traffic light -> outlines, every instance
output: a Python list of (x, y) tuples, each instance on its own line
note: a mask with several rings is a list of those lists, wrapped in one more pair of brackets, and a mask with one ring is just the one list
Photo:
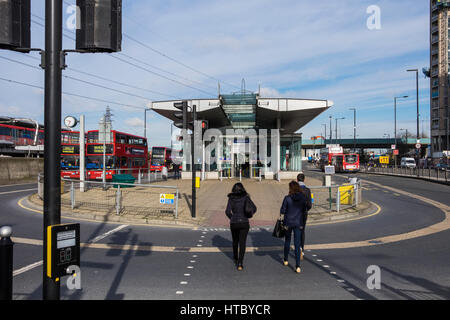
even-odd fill
[(80, 14), (80, 28), (76, 30), (76, 49), (81, 51), (96, 52), (117, 52), (121, 51), (122, 33), (122, 0), (77, 0), (77, 4)]
[(0, 3), (0, 49), (15, 50), (25, 52), (29, 52), (30, 46), (30, 23), (31, 17), (30, 0), (2, 0)]
[(174, 103), (174, 107), (181, 111), (182, 112), (176, 112), (173, 114), (175, 118), (179, 119), (181, 121), (174, 122), (174, 126), (180, 129), (187, 129), (189, 120), (188, 117), (188, 104), (186, 100), (178, 103)]
[(204, 134), (207, 129), (208, 131), (209, 125), (209, 124), (208, 120), (201, 120), (201, 124), (202, 134), (203, 137), (203, 133)]

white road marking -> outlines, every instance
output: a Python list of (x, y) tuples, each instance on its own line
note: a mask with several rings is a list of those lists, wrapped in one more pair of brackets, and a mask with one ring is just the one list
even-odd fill
[(33, 269), (39, 266), (43, 265), (43, 260), (37, 262), (19, 269), (13, 272), (13, 277), (17, 276), (18, 275)]
[(183, 275), (187, 277), (191, 276), (192, 275), (187, 273), (185, 274)]
[(118, 227), (97, 237), (90, 241), (92, 243), (98, 242), (99, 241), (107, 237), (112, 234), (117, 232), (129, 226), (130, 225), (122, 225)]
[(195, 267), (191, 266), (186, 267), (189, 269), (193, 269)]
[(190, 263), (195, 263), (196, 261), (195, 260), (191, 260)]
[(181, 285), (185, 285), (189, 282), (185, 281), (181, 281), (180, 283)]
[(17, 190), (13, 191), (1, 192), (0, 195), (10, 194), (24, 192), (39, 190), (36, 188), (32, 188), (34, 189), (29, 189)]
[(181, 291), (176, 291), (176, 294), (179, 295), (183, 294), (185, 292)]

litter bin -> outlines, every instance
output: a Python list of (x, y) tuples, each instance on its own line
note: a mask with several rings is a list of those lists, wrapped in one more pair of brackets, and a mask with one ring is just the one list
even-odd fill
[[(136, 179), (132, 175), (128, 174), (122, 174), (120, 175), (113, 175), (112, 178), (112, 182), (121, 183), (134, 184)], [(131, 188), (135, 186), (121, 185), (121, 188)], [(115, 184), (114, 183), (113, 188), (117, 188), (119, 184)]]

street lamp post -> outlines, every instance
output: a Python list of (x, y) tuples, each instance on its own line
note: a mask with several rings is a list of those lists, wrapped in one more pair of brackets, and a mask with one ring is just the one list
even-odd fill
[[(420, 141), (419, 122), (419, 116), (420, 118), (419, 109), (419, 92), (418, 69), (410, 69), (406, 71), (409, 72), (415, 72), (416, 74), (416, 93), (417, 113), (416, 119), (417, 131), (417, 143), (421, 142)], [(416, 149), (416, 160), (417, 166), (419, 163), (419, 149)]]
[(354, 132), (354, 152), (356, 152), (356, 108), (351, 108), (348, 110), (353, 110), (354, 112), (354, 128), (353, 126)]
[(330, 128), (329, 126), (330, 130), (330, 143), (332, 143), (332, 117), (331, 115), (329, 116), (330, 122)]
[[(397, 131), (396, 127), (397, 121), (397, 111), (396, 113), (397, 105), (397, 99), (401, 99), (403, 98), (405, 99), (409, 97), (407, 96), (403, 96), (401, 97), (394, 97), (394, 135), (396, 150), (397, 148)], [(396, 169), (397, 166), (396, 156), (395, 154), (394, 161), (394, 165)]]
[(338, 134), (337, 130), (338, 126), (338, 120), (346, 119), (344, 118), (346, 117), (343, 117), (339, 118), (335, 118), (336, 122), (335, 133), (335, 144), (337, 144), (338, 138)]
[(147, 120), (146, 115), (147, 111), (149, 111), (152, 109), (146, 108), (144, 110), (144, 135), (145, 139), (147, 137), (146, 132), (147, 127), (146, 126)]

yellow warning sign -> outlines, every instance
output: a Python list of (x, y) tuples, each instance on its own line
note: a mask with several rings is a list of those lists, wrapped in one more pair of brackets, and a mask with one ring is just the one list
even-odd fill
[(344, 205), (351, 205), (353, 204), (354, 192), (354, 186), (352, 185), (350, 186), (344, 186), (339, 188), (340, 199), (340, 203)]
[(387, 156), (380, 156), (379, 161), (380, 164), (389, 164), (389, 157)]

